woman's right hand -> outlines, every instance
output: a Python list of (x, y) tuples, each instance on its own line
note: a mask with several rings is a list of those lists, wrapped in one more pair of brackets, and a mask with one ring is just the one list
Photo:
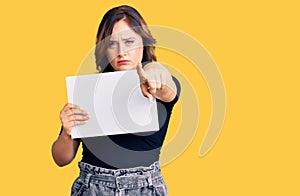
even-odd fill
[(60, 118), (63, 128), (63, 132), (64, 130), (66, 134), (70, 136), (71, 134), (71, 128), (78, 125), (83, 125), (89, 118), (88, 113), (82, 109), (78, 106), (70, 103), (67, 103), (63, 108), (60, 113)]

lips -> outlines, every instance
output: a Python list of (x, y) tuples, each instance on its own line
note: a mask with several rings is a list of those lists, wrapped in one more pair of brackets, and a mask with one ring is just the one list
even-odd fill
[(121, 60), (117, 62), (119, 65), (124, 65), (130, 62), (129, 60)]

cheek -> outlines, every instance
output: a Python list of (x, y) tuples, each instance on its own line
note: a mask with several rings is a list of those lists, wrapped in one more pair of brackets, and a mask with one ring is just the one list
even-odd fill
[(142, 61), (143, 53), (143, 47), (138, 47), (140, 48), (137, 48), (134, 52), (135, 59), (140, 62)]
[(115, 54), (111, 51), (107, 51), (106, 54), (108, 60), (111, 61), (113, 59), (114, 59)]

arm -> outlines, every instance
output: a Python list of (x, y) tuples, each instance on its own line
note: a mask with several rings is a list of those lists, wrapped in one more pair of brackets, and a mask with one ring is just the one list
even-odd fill
[(66, 131), (63, 130), (62, 132), (56, 141), (53, 143), (52, 148), (52, 155), (55, 162), (58, 166), (64, 166), (70, 163), (74, 158), (77, 152), (79, 144), (79, 142), (75, 140), (71, 139), (70, 135), (67, 134)]
[(84, 124), (87, 119), (89, 118), (86, 112), (78, 107), (78, 106), (71, 104), (66, 104), (60, 113), (60, 117), (62, 124), (63, 128), (61, 133), (58, 138), (53, 144), (52, 147), (52, 155), (55, 162), (58, 166), (64, 166), (70, 163), (74, 158), (77, 152), (79, 144), (79, 141), (73, 140), (71, 137), (71, 128), (77, 125), (79, 125)]
[(169, 72), (164, 66), (159, 63), (155, 62), (156, 63), (150, 63), (146, 65), (142, 69), (141, 65), (137, 65), (137, 71), (141, 81), (141, 88), (144, 95), (145, 96), (151, 101), (153, 98), (153, 96), (165, 102), (170, 102), (176, 97), (177, 89), (175, 84), (170, 73)]

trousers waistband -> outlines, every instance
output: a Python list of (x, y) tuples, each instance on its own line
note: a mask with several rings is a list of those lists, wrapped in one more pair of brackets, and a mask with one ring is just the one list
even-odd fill
[(160, 180), (162, 180), (162, 176), (160, 172), (160, 166), (159, 162), (156, 162), (151, 165), (147, 167), (143, 166), (131, 168), (121, 169), (110, 169), (94, 166), (83, 162), (79, 162), (78, 165), (80, 169), (80, 177), (84, 178), (84, 182), (87, 186), (91, 180), (95, 182), (96, 181), (100, 181), (105, 182), (105, 185), (110, 187), (120, 189), (118, 190), (125, 189), (130, 189), (142, 187), (151, 186), (156, 183)]
[(160, 171), (160, 164), (157, 160), (157, 162), (155, 162), (151, 165), (146, 167), (147, 166), (142, 166), (130, 168), (120, 169), (110, 169), (94, 166), (84, 162), (79, 162), (78, 165), (81, 171), (86, 171), (84, 172), (90, 173), (94, 175), (105, 174), (117, 177), (117, 176), (121, 176), (129, 174), (142, 174), (146, 172), (149, 172)]

